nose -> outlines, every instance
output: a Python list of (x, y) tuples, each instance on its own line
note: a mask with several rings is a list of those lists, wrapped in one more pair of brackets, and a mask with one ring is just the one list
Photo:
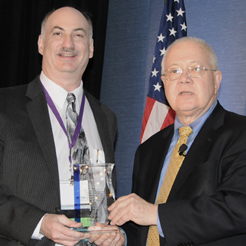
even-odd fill
[(190, 76), (188, 72), (188, 69), (183, 69), (182, 72), (181, 76), (179, 80), (180, 83), (190, 83)]
[(72, 36), (68, 35), (66, 35), (65, 37), (64, 35), (63, 43), (63, 47), (68, 48), (74, 48), (74, 42)]

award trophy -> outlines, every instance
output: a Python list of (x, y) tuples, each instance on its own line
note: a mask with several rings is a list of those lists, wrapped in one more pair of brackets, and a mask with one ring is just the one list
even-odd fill
[[(75, 230), (80, 231), (86, 233), (103, 233), (105, 232), (101, 230), (91, 231), (90, 227), (95, 225), (96, 221), (103, 224), (108, 224), (108, 207), (114, 202), (115, 198), (115, 193), (114, 188), (112, 184), (112, 171), (114, 167), (114, 164), (108, 163), (99, 163), (93, 164), (88, 165), (88, 164), (73, 164), (74, 174), (74, 198), (75, 202), (74, 211), (74, 217), (76, 222), (82, 222), (83, 226), (79, 228), (72, 228)], [(77, 245), (93, 245), (88, 242), (82, 241)], [(111, 231), (106, 231), (105, 233), (109, 233)]]

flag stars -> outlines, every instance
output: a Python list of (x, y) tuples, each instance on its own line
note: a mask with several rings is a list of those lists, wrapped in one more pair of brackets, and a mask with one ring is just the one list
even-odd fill
[(181, 25), (181, 30), (185, 30), (186, 32), (187, 27), (185, 23), (184, 21), (184, 23), (179, 25)]
[(166, 15), (167, 19), (167, 21), (171, 21), (171, 23), (173, 18), (174, 18), (171, 14), (170, 12), (169, 15)]
[(179, 0), (174, 0), (174, 2), (178, 2), (179, 4)]
[(156, 70), (156, 68), (154, 68), (154, 70), (150, 73), (152, 73), (152, 76), (150, 77), (155, 77), (153, 76), (157, 77), (157, 73), (160, 72)]
[(162, 32), (158, 37), (158, 42), (161, 42), (159, 41), (163, 42), (164, 38), (166, 37), (162, 35)]
[(165, 47), (161, 50), (159, 51), (161, 52), (160, 56), (163, 56), (164, 55), (166, 51)]
[(176, 32), (178, 32), (174, 30), (174, 28), (170, 29), (169, 28), (170, 33), (170, 37), (172, 34), (175, 38), (176, 35)]
[(152, 85), (155, 87), (154, 91), (158, 90), (160, 93), (160, 88), (162, 87), (159, 83), (158, 81), (156, 85)]
[(153, 60), (153, 64), (155, 62), (156, 58), (154, 55)]
[(179, 16), (179, 15), (183, 17), (183, 13), (186, 11), (184, 11), (180, 8), (179, 10), (175, 10), (178, 12), (177, 16)]

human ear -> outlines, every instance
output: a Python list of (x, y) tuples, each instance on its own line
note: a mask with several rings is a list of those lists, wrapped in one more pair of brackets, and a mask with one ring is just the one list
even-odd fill
[(38, 51), (42, 56), (43, 54), (44, 44), (44, 40), (42, 35), (39, 35), (38, 42)]

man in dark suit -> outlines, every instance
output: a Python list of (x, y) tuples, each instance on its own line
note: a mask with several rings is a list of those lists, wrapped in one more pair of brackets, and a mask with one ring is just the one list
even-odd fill
[[(216, 55), (209, 45), (202, 40), (190, 37), (176, 40), (168, 49), (162, 63), (162, 75), (166, 96), (171, 106), (176, 112), (175, 123), (159, 132), (138, 147), (135, 157), (133, 176), (132, 194), (120, 198), (109, 208), (110, 212), (111, 225), (121, 225), (125, 223), (123, 227), (127, 234), (128, 245), (146, 246), (163, 245), (173, 246), (192, 245), (214, 246), (245, 245), (246, 239), (246, 134), (246, 117), (227, 111), (222, 107), (216, 99), (222, 76), (218, 68)], [(156, 204), (163, 187), (168, 187), (170, 175), (168, 171), (173, 159), (177, 160), (181, 155), (183, 159), (167, 195), (167, 200)], [(175, 147), (179, 142), (181, 138), (179, 131), (181, 127), (192, 129), (187, 141), (183, 147), (175, 151)], [(152, 238), (152, 228), (156, 229), (157, 237)]]
[[(30, 84), (13, 88), (0, 89), (0, 217), (0, 245), (60, 245), (74, 245), (79, 241), (88, 237), (90, 242), (100, 245), (104, 242), (108, 245), (115, 244), (122, 245), (125, 239), (122, 233), (113, 233), (102, 237), (85, 234), (68, 229), (71, 227), (80, 227), (81, 223), (70, 220), (64, 214), (59, 214), (64, 205), (71, 197), (71, 191), (73, 176), (69, 154), (73, 161), (75, 149), (68, 145), (68, 137), (61, 125), (66, 123), (66, 111), (68, 107), (67, 96), (69, 92), (76, 96), (76, 110), (78, 114), (85, 94), (84, 109), (81, 124), (84, 130), (90, 152), (90, 158), (91, 162), (114, 163), (114, 145), (117, 128), (116, 118), (113, 112), (83, 89), (82, 76), (89, 60), (93, 55), (92, 23), (88, 16), (71, 7), (63, 7), (47, 15), (42, 24), (41, 34), (38, 41), (38, 49), (43, 58), (41, 75), (34, 79)], [(48, 100), (49, 96), (54, 105)], [(115, 185), (115, 172), (113, 178)], [(61, 182), (65, 180), (65, 185)], [(58, 114), (61, 118), (60, 122)]]

